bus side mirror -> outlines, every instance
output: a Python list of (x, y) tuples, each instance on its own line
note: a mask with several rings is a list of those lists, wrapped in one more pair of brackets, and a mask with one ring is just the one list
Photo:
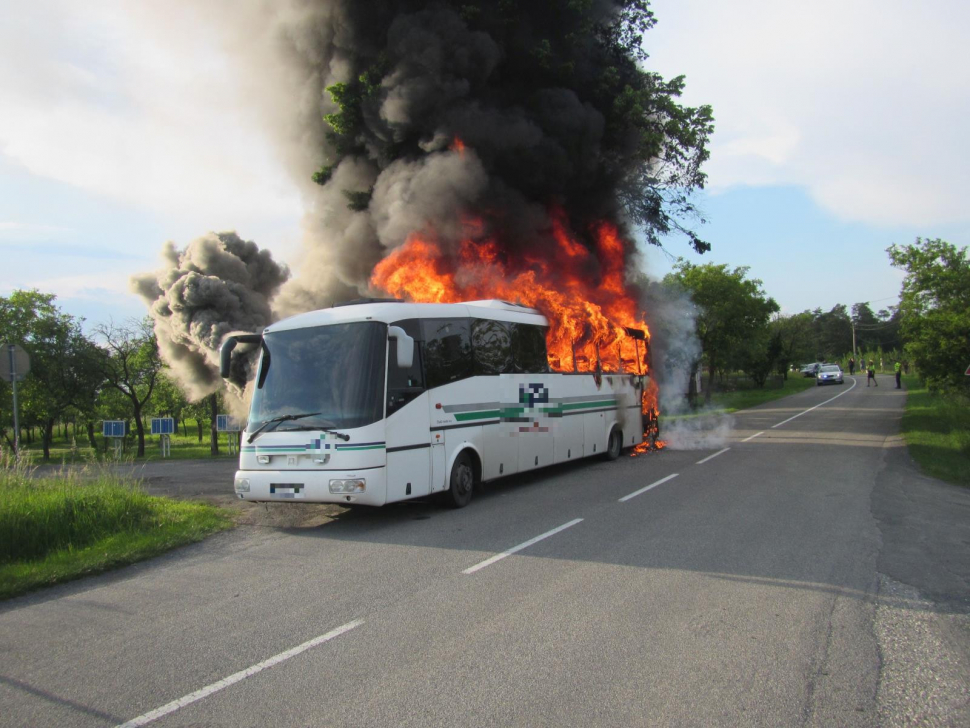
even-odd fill
[(220, 375), (224, 378), (228, 378), (230, 374), (232, 353), (238, 343), (249, 344), (259, 343), (262, 339), (261, 334), (236, 334), (229, 336), (223, 341), (220, 352)]
[(402, 328), (395, 326), (390, 326), (388, 330), (388, 337), (397, 340), (397, 365), (399, 368), (406, 369), (411, 367), (413, 363), (414, 351), (414, 339), (408, 335)]

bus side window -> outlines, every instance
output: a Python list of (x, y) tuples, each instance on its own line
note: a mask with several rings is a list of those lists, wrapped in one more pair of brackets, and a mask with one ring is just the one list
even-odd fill
[[(388, 360), (387, 417), (425, 391), (425, 385), (422, 366), (422, 348), (417, 341), (414, 350), (414, 358), (411, 367), (404, 369), (397, 366), (397, 339), (389, 339)], [(403, 328), (407, 334), (416, 340), (420, 338), (420, 326), (416, 320), (405, 320), (391, 324)]]
[(513, 372), (511, 335), (508, 323), (486, 319), (476, 319), (472, 321), (471, 332), (475, 375), (494, 375)]
[(432, 388), (472, 376), (472, 351), (469, 319), (427, 319), (422, 322), (424, 337), (424, 361), (427, 387)]
[(546, 344), (546, 329), (539, 326), (518, 323), (512, 325), (511, 337), (514, 371), (522, 373), (544, 373), (549, 371)]

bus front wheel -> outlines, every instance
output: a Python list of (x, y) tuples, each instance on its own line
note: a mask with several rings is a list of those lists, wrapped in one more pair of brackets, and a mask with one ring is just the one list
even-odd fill
[(611, 461), (618, 458), (622, 449), (622, 432), (617, 428), (613, 428), (610, 433), (607, 446), (607, 449), (604, 454), (604, 459)]
[(471, 500), (474, 488), (475, 478), (474, 464), (467, 452), (462, 452), (457, 456), (452, 469), (450, 479), (450, 487), (444, 494), (446, 504), (454, 508), (461, 508), (467, 505)]

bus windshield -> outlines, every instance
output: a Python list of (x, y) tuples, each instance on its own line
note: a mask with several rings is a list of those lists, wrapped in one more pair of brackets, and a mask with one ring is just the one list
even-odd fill
[(378, 322), (356, 322), (274, 332), (264, 335), (256, 389), (253, 396), (248, 429), (253, 431), (269, 420), (287, 415), (310, 413), (314, 415), (281, 423), (277, 430), (332, 428), (357, 428), (382, 419), (387, 326)]

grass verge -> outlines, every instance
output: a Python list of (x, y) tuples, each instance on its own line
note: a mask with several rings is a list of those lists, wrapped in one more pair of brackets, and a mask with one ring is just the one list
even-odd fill
[(176, 547), (201, 540), (211, 534), (231, 527), (234, 521), (228, 511), (210, 505), (151, 496), (143, 491), (138, 481), (123, 478), (106, 471), (83, 474), (76, 470), (65, 478), (33, 478), (24, 467), (0, 462), (0, 599), (6, 599), (36, 589), (151, 558)]
[(729, 413), (759, 405), (763, 403), (801, 392), (815, 385), (815, 378), (791, 375), (783, 382), (782, 388), (745, 389), (729, 392), (712, 394), (711, 404), (715, 411), (721, 411)]
[[(54, 431), (54, 436), (50, 447), (51, 463), (83, 464), (95, 461), (105, 462), (117, 460), (110, 444), (105, 450), (105, 440), (99, 431), (95, 436), (96, 449), (91, 447), (83, 428), (75, 429), (71, 426), (64, 427), (58, 424)], [(170, 459), (176, 460), (226, 458), (237, 458), (238, 454), (229, 454), (228, 434), (219, 433), (219, 455), (213, 456), (210, 451), (208, 424), (203, 431), (203, 440), (198, 440), (196, 423), (190, 419), (187, 427), (180, 428), (170, 439)], [(161, 459), (160, 446), (160, 436), (145, 435), (145, 458), (136, 457), (137, 437), (133, 433), (127, 437), (123, 458), (141, 462)], [(32, 442), (28, 443), (21, 439), (21, 446), (25, 452), (29, 452), (34, 462), (41, 460), (43, 450), (39, 432), (35, 431)], [(150, 418), (145, 418), (146, 429), (150, 427)]]
[(903, 376), (903, 382), (907, 392), (906, 406), (901, 425), (902, 433), (912, 456), (926, 474), (959, 485), (970, 486), (970, 405), (929, 391), (915, 376)]

